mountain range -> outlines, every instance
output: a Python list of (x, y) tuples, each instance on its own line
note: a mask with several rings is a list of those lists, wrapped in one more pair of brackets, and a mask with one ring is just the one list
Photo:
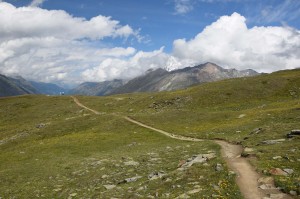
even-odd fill
[(28, 81), (20, 76), (13, 77), (9, 77), (0, 74), (0, 97), (11, 96), (23, 95), (28, 94), (40, 94), (53, 95), (57, 95), (61, 93), (62, 92), (67, 92), (67, 90), (54, 84), (48, 83), (29, 81)]
[(80, 95), (99, 96), (125, 93), (146, 92), (153, 92), (168, 91), (182, 89), (198, 84), (207, 82), (211, 82), (225, 79), (259, 75), (256, 71), (250, 69), (241, 71), (234, 69), (225, 69), (213, 63), (209, 63), (202, 64), (192, 67), (188, 67), (172, 71), (168, 71), (161, 68), (149, 70), (144, 74), (128, 81), (116, 79), (111, 81), (97, 82), (85, 82), (73, 89), (69, 90), (60, 87), (55, 84), (39, 82), (28, 81), (19, 76), (13, 78), (0, 75), (0, 96), (10, 96), (28, 94), (38, 94), (57, 95), (63, 92), (63, 93), (75, 95)]

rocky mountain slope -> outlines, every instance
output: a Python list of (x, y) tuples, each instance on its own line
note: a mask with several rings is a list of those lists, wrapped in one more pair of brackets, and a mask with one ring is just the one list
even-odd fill
[(123, 85), (123, 81), (121, 80), (117, 80), (116, 78), (116, 80), (100, 82), (85, 82), (81, 84), (77, 87), (73, 89), (68, 92), (70, 94), (84, 95), (93, 96), (99, 96), (108, 95), (112, 93), (115, 89), (122, 86)]
[(59, 86), (55, 84), (50, 83), (46, 83), (40, 82), (30, 81), (31, 84), (39, 93), (43, 94), (52, 95), (58, 95), (63, 92), (64, 93), (66, 93), (68, 90)]
[(21, 77), (14, 77), (16, 78), (9, 77), (2, 75), (0, 75), (0, 97), (9, 96), (21, 95), (28, 94), (39, 94), (39, 93), (31, 84), (31, 83)]
[(235, 69), (225, 69), (215, 64), (211, 63), (206, 63), (193, 67), (189, 67), (169, 72), (163, 69), (158, 69), (149, 72), (142, 76), (133, 79), (123, 86), (116, 89), (113, 94), (127, 93), (138, 92), (145, 92), (168, 91), (180, 89), (183, 89), (196, 84), (207, 82), (211, 82), (220, 80), (224, 79), (241, 77), (258, 75), (258, 73), (253, 70), (247, 70), (239, 71)]

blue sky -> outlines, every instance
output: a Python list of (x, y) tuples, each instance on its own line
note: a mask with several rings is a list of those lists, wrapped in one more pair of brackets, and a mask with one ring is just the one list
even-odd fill
[[(0, 72), (10, 75), (17, 74), (37, 80), (65, 84), (77, 84), (83, 81), (102, 81), (117, 78), (130, 78), (140, 74), (150, 68), (163, 67), (171, 70), (210, 61), (225, 67), (234, 67), (240, 69), (251, 68), (264, 72), (270, 72), (282, 69), (295, 68), (300, 58), (299, 48), (300, 10), (300, 0), (294, 0), (148, 0), (74, 0), (70, 1), (54, 0), (3, 0), (2, 5), (2, 12), (13, 17), (0, 21), (0, 40), (3, 52), (10, 52), (0, 60)], [(80, 53), (87, 55), (93, 51), (98, 53), (86, 58), (76, 59)], [(25, 42), (23, 46), (6, 45), (21, 40)], [(101, 27), (106, 28), (105, 24), (114, 30), (106, 33), (102, 32)], [(234, 56), (228, 61), (222, 54), (227, 53)], [(23, 16), (27, 17), (24, 23), (19, 23), (20, 19), (16, 16)], [(65, 34), (58, 31), (59, 27), (66, 27)], [(109, 18), (92, 21), (98, 16)], [(87, 31), (78, 29), (86, 28), (87, 23), (91, 23)], [(45, 16), (44, 24), (37, 18)], [(4, 23), (10, 23), (10, 28), (5, 27)], [(1, 36), (1, 27), (3, 35), (16, 35), (14, 36)], [(280, 54), (280, 60), (273, 59)], [(35, 70), (34, 77), (29, 71)], [(106, 55), (114, 50), (114, 55)], [(73, 48), (76, 54), (69, 53)], [(24, 48), (32, 53), (26, 54)], [(25, 13), (24, 8), (29, 8)], [(248, 41), (253, 40), (253, 45)], [(222, 31), (228, 31), (224, 35)], [(235, 31), (225, 30), (228, 28)], [(273, 49), (268, 51), (264, 48)], [(116, 63), (121, 66), (115, 67)], [(117, 25), (113, 22), (117, 20)], [(239, 42), (235, 42), (235, 37)], [(35, 39), (39, 39), (39, 44)], [(218, 45), (218, 48), (212, 47)]]

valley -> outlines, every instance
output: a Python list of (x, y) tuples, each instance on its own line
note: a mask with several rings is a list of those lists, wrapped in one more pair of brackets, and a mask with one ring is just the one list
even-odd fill
[[(284, 197), (298, 197), (299, 192), (300, 174), (299, 137), (287, 138), (286, 134), (295, 129), (299, 129), (300, 91), (300, 70), (290, 70), (252, 77), (246, 77), (202, 84), (185, 89), (170, 92), (123, 94), (104, 97), (77, 96), (73, 99), (69, 96), (39, 96), (31, 95), (16, 97), (0, 98), (0, 146), (1, 150), (0, 159), (0, 197), (33, 198), (183, 198), (242, 198), (248, 195), (237, 185), (235, 180), (239, 173), (231, 167), (225, 151), (214, 140), (225, 140), (230, 143), (242, 146), (242, 159), (250, 163), (259, 176), (257, 192), (264, 193), (267, 198)], [(281, 195), (276, 189), (274, 194), (273, 179), (274, 185), (291, 196)]]

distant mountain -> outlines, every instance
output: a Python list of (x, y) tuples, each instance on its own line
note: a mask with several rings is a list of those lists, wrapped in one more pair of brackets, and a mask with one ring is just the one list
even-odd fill
[(146, 74), (135, 78), (131, 80), (124, 85), (115, 89), (112, 93), (113, 94), (125, 93), (138, 92), (157, 91), (157, 89), (155, 89), (156, 85), (158, 85), (161, 80), (169, 74), (169, 72), (163, 69), (159, 68), (155, 70), (148, 70)]
[(42, 94), (51, 95), (58, 95), (62, 93), (62, 92), (67, 94), (68, 90), (59, 86), (55, 84), (50, 83), (46, 83), (40, 82), (30, 81), (30, 82), (34, 88), (36, 88), (37, 91)]
[(0, 97), (8, 96), (12, 96), (28, 94), (40, 94), (31, 84), (30, 82), (19, 76), (14, 78), (5, 76), (0, 74)]
[(123, 80), (120, 80), (116, 79), (111, 81), (97, 82), (86, 82), (81, 84), (77, 87), (69, 91), (68, 94), (86, 95), (93, 96), (99, 96), (108, 95), (117, 88), (120, 87), (124, 84)]
[(176, 70), (169, 72), (163, 69), (158, 69), (148, 72), (144, 75), (131, 80), (126, 84), (118, 88), (111, 93), (116, 94), (138, 92), (147, 92), (168, 91), (187, 88), (188, 87), (200, 83), (216, 81), (224, 79), (242, 77), (259, 75), (256, 71), (250, 69), (241, 71), (234, 69), (225, 69), (215, 64), (211, 63), (206, 63), (193, 67), (189, 67), (182, 69)]

